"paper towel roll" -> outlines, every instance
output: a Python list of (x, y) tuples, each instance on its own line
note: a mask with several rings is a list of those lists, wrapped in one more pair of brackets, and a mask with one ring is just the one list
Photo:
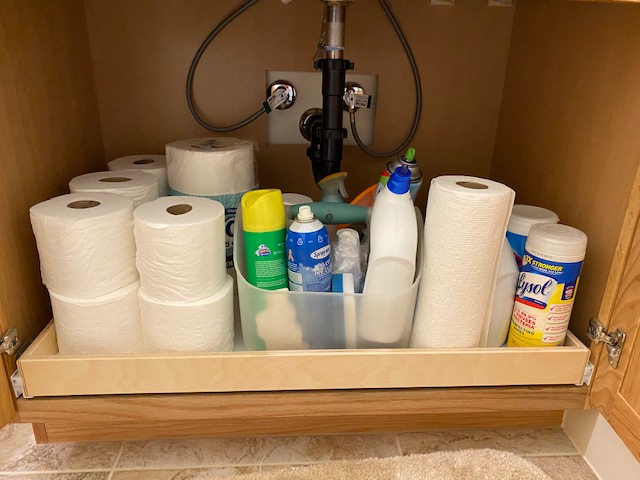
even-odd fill
[(224, 207), (218, 202), (206, 198), (190, 197), (162, 197), (139, 206), (134, 213), (134, 231), (137, 249), (136, 260), (142, 286), (146, 295), (156, 301), (173, 302), (189, 302), (199, 300), (212, 295), (222, 288), (226, 280), (225, 225)]
[(499, 183), (479, 178), (460, 176), (445, 176), (432, 179), (427, 205), (424, 242), (423, 271), (410, 346), (420, 348), (458, 348), (478, 346), (483, 326), (490, 316), (496, 280), (498, 261), (515, 195), (511, 189)]
[(177, 141), (166, 145), (167, 170), (169, 186), (171, 195), (185, 195), (205, 197), (218, 201), (225, 207), (225, 214), (227, 239), (227, 268), (233, 268), (233, 227), (236, 211), (243, 194), (258, 186), (254, 151), (256, 147), (252, 141), (226, 137), (204, 138)]
[(108, 294), (130, 284), (139, 278), (135, 265), (135, 245), (133, 233), (133, 205), (131, 199), (109, 193), (72, 193), (51, 199), (31, 207), (30, 216), (39, 254), (43, 283), (56, 294), (76, 298), (93, 298)]
[(102, 354), (112, 354), (141, 353), (143, 349), (143, 342), (137, 294), (140, 283), (136, 281), (125, 287), (107, 295), (92, 299), (75, 299), (49, 292), (51, 300), (59, 350), (61, 355)]
[(169, 190), (167, 176), (166, 159), (165, 155), (132, 155), (118, 158), (117, 158), (108, 163), (109, 170), (114, 171), (120, 170), (125, 171), (129, 170), (142, 171), (156, 175), (158, 178), (158, 196), (169, 196)]
[(134, 203), (134, 208), (143, 203), (154, 200), (158, 197), (158, 185), (157, 178), (154, 174), (137, 171), (108, 171), (106, 172), (96, 172), (83, 175), (73, 178), (69, 183), (69, 188), (72, 193), (107, 192), (124, 196), (132, 199)]
[(216, 294), (196, 302), (179, 304), (159, 302), (151, 299), (145, 292), (143, 287), (138, 292), (145, 348), (145, 352), (166, 352), (173, 351), (184, 352), (207, 351), (232, 351), (234, 344), (233, 284), (231, 277), (227, 276), (224, 286)]

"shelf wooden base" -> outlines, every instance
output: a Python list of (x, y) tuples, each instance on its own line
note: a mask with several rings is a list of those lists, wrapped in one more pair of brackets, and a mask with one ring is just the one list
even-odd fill
[(564, 409), (584, 408), (588, 390), (586, 386), (545, 386), (541, 387), (506, 387), (364, 390), (245, 393), (68, 397), (18, 400), (19, 421), (37, 425), (37, 441), (44, 442), (120, 440), (217, 436), (296, 435), (414, 431), (433, 429), (519, 427), (544, 427), (559, 426)]

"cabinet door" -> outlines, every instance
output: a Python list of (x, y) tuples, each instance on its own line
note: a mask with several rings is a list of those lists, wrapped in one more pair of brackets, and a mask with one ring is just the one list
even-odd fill
[(599, 409), (635, 456), (640, 460), (640, 347), (637, 336), (640, 325), (640, 229), (637, 224), (640, 214), (640, 174), (636, 178), (610, 277), (600, 313), (601, 322), (608, 325), (607, 330), (609, 334), (619, 328), (626, 333), (626, 340), (617, 369), (608, 364), (608, 351), (600, 345), (592, 347), (596, 365), (596, 372), (590, 395), (591, 404)]

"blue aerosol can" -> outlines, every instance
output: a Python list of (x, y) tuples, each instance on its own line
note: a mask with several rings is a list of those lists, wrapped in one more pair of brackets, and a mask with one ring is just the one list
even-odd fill
[(327, 292), (331, 290), (331, 263), (329, 235), (323, 223), (315, 217), (309, 206), (301, 206), (295, 219), (288, 229), (286, 237), (286, 249), (289, 285), (290, 291), (304, 291)]
[(380, 192), (384, 189), (390, 177), (397, 167), (405, 165), (409, 168), (411, 174), (410, 195), (413, 201), (414, 201), (423, 183), (423, 174), (418, 165), (415, 156), (415, 148), (409, 148), (405, 154), (400, 156), (395, 160), (388, 163), (386, 165), (382, 170), (375, 196), (377, 197)]

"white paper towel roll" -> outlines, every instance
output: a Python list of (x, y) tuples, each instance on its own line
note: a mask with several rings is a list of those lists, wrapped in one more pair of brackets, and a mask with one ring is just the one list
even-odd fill
[(105, 172), (96, 172), (83, 175), (73, 178), (69, 183), (69, 188), (72, 193), (107, 192), (124, 196), (132, 199), (134, 203), (134, 208), (141, 204), (158, 198), (158, 185), (157, 178), (154, 174), (138, 171), (109, 171)]
[(134, 232), (137, 246), (136, 261), (143, 290), (148, 297), (160, 302), (189, 302), (199, 300), (213, 295), (222, 288), (226, 280), (225, 225), (224, 207), (218, 202), (206, 198), (190, 197), (162, 197), (139, 206), (134, 213)]
[(185, 352), (208, 351), (232, 351), (234, 344), (233, 284), (231, 277), (227, 276), (224, 286), (214, 295), (196, 302), (179, 304), (159, 302), (151, 299), (145, 292), (143, 286), (138, 293), (142, 322), (145, 352), (167, 352), (172, 351)]
[(177, 141), (166, 145), (167, 170), (169, 186), (171, 195), (185, 195), (205, 197), (218, 201), (225, 207), (227, 268), (233, 268), (233, 227), (236, 211), (243, 194), (258, 186), (255, 158), (255, 145), (252, 141), (226, 137), (204, 138)]
[(111, 293), (137, 280), (138, 274), (135, 265), (135, 245), (133, 233), (133, 205), (131, 199), (108, 193), (72, 193), (51, 199), (31, 207), (30, 216), (39, 254), (43, 282), (48, 289), (60, 295), (76, 298), (95, 298)]
[(167, 176), (166, 159), (165, 155), (131, 155), (117, 158), (108, 163), (109, 171), (115, 171), (119, 170), (124, 171), (131, 170), (154, 174), (158, 177), (158, 196), (169, 196), (169, 190)]
[(143, 349), (143, 341), (137, 295), (139, 285), (137, 281), (123, 288), (104, 296), (92, 299), (76, 299), (58, 295), (50, 291), (50, 295), (52, 306), (60, 355), (77, 355), (141, 353)]
[(493, 299), (498, 261), (515, 195), (512, 189), (497, 182), (474, 177), (456, 176), (443, 176), (432, 180), (428, 198), (426, 214), (422, 281), (420, 286), (410, 346), (418, 348), (453, 348), (478, 347), (482, 329), (490, 314)]

